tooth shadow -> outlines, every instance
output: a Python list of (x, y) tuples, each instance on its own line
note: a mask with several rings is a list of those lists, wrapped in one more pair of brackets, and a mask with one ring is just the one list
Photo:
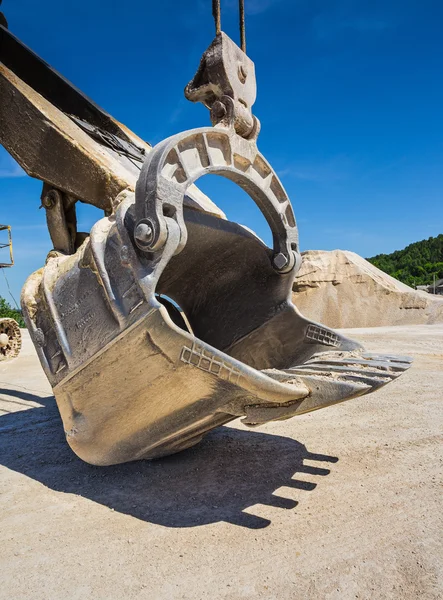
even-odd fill
[[(0, 416), (0, 464), (34, 479), (59, 492), (73, 493), (139, 519), (169, 527), (190, 527), (222, 521), (253, 529), (267, 527), (271, 521), (243, 511), (258, 503), (288, 510), (294, 508), (299, 502), (273, 494), (277, 488), (285, 486), (305, 491), (312, 491), (319, 482), (297, 480), (295, 476), (299, 473), (326, 476), (330, 470), (304, 465), (304, 460), (335, 463), (339, 458), (309, 452), (303, 444), (286, 437), (253, 431), (238, 430), (227, 426), (221, 427), (211, 433), (197, 446), (176, 455), (153, 461), (142, 461), (109, 467), (94, 467), (83, 462), (74, 455), (67, 445), (54, 399), (26, 394), (28, 400), (34, 400), (45, 406)], [(3, 389), (4, 393), (24, 399), (23, 393)]]

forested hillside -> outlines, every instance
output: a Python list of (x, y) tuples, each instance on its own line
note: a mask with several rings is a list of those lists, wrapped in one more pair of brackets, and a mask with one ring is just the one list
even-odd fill
[(413, 243), (409, 245), (403, 250), (396, 251), (390, 254), (381, 254), (367, 259), (372, 264), (383, 271), (412, 287), (419, 285), (432, 284), (434, 272), (437, 279), (443, 278), (443, 233), (435, 237), (430, 237), (429, 239)]

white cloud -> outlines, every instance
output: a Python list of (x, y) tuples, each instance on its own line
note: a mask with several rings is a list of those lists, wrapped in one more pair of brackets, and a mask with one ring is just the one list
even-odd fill
[(4, 149), (0, 148), (0, 179), (22, 177), (27, 176), (25, 172), (18, 164)]
[(279, 170), (278, 174), (280, 178), (293, 177), (299, 180), (307, 181), (324, 184), (325, 183), (334, 183), (346, 180), (350, 178), (354, 170), (354, 166), (349, 158), (344, 155), (337, 155), (324, 160), (312, 161), (296, 161)]

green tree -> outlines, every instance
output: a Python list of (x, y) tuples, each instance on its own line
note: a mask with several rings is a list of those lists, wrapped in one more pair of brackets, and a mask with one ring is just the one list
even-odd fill
[(25, 323), (21, 311), (10, 306), (10, 304), (2, 297), (0, 297), (0, 318), (10, 318), (15, 319), (18, 323), (20, 327), (25, 327)]
[(433, 282), (434, 273), (437, 280), (443, 278), (443, 234), (440, 234), (436, 237), (430, 237), (429, 239), (411, 244), (402, 250), (396, 251), (390, 254), (381, 254), (367, 259), (372, 264), (383, 271), (408, 285), (429, 285)]

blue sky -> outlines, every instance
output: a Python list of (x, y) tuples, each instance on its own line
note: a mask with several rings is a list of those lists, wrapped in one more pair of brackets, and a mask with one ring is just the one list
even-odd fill
[[(258, 145), (280, 176), (292, 200), (298, 224), (302, 249), (348, 249), (367, 256), (402, 248), (409, 243), (443, 232), (443, 37), (442, 33), (443, 3), (439, 0), (246, 0), (248, 53), (255, 62), (259, 96), (253, 110), (263, 124)], [(210, 0), (134, 0), (123, 2), (65, 0), (4, 0), (2, 7), (12, 32), (118, 119), (153, 144), (181, 130), (209, 124), (207, 110), (184, 100), (183, 88), (195, 73), (201, 55), (214, 37)], [(0, 149), (0, 195), (2, 202), (0, 221), (13, 226), (16, 266), (6, 272), (16, 298), (27, 275), (41, 266), (50, 247), (43, 209), (39, 211), (40, 183), (25, 176), (6, 152)], [(249, 226), (269, 242), (268, 228), (252, 201), (230, 182), (213, 176), (200, 180), (201, 187), (234, 219)], [(222, 29), (238, 41), (236, 0), (222, 0)], [(96, 209), (79, 205), (80, 229), (86, 230), (101, 215)], [(8, 296), (3, 276), (0, 280), (0, 294)]]

